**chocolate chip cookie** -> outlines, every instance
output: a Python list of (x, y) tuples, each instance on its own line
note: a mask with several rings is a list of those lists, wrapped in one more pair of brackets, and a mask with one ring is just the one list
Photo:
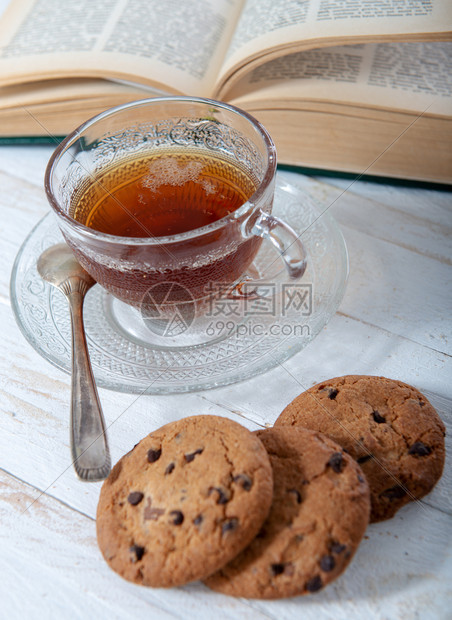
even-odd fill
[(287, 406), (276, 421), (274, 426), (289, 425), (301, 425), (307, 428), (323, 432), (342, 446), (361, 466), (368, 480), (371, 492), (371, 521), (375, 522), (390, 518), (404, 505), (425, 495), (432, 489), (442, 474), (445, 456), (445, 427), (432, 405), (417, 389), (402, 382), (381, 377), (349, 375), (321, 382), (300, 395)]
[(346, 568), (362, 538), (369, 520), (370, 502), (368, 485), (358, 464), (334, 442), (321, 434), (298, 427), (281, 426), (256, 432), (268, 452), (272, 464), (274, 480), (274, 495), (270, 513), (258, 535), (242, 553), (219, 571), (205, 580), (206, 586), (229, 595), (266, 599), (273, 599), (316, 592), (333, 580)]
[(258, 532), (270, 509), (273, 488), (272, 471), (268, 455), (258, 436), (229, 419), (213, 416), (193, 416), (166, 425), (147, 436), (117, 463), (102, 487), (97, 512), (97, 536), (100, 549), (109, 566), (126, 579), (139, 584), (158, 587), (169, 587), (206, 577), (230, 560), (249, 543)]

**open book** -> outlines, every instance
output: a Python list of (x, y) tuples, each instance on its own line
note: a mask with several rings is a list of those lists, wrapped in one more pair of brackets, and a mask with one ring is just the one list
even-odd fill
[(230, 102), (252, 113), (268, 128), (277, 145), (279, 162), (306, 167), (447, 183), (452, 183), (452, 0), (95, 0), (12, 0), (0, 21), (0, 137), (65, 135), (91, 116), (113, 105), (161, 93), (203, 96)]

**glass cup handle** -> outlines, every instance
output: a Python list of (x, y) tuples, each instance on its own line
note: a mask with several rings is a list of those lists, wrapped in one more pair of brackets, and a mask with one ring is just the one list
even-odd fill
[(307, 266), (307, 258), (305, 249), (299, 237), (293, 229), (277, 217), (261, 211), (253, 222), (252, 226), (248, 233), (270, 241), (279, 253), (284, 263), (290, 279), (299, 279), (304, 273)]

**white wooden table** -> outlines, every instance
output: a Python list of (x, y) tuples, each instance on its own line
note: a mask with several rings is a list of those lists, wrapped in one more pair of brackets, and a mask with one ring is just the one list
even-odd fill
[(326, 378), (346, 374), (379, 374), (411, 383), (425, 393), (448, 426), (448, 453), (445, 475), (425, 501), (405, 507), (390, 521), (371, 525), (350, 567), (336, 582), (315, 595), (280, 601), (264, 602), (230, 598), (211, 592), (199, 582), (171, 590), (148, 589), (122, 581), (104, 562), (95, 542), (95, 512), (101, 483), (78, 482), (70, 464), (68, 421), (70, 376), (54, 368), (31, 348), (17, 327), (10, 305), (9, 281), (13, 261), (28, 232), (48, 210), (42, 186), (44, 169), (52, 149), (48, 147), (1, 147), (0, 152), (0, 337), (0, 618), (20, 618), (229, 618), (313, 619), (448, 618), (452, 617), (452, 559), (450, 554), (452, 526), (452, 456), (451, 273), (452, 194), (444, 192), (369, 183), (299, 177), (299, 181), (327, 207), (340, 224), (348, 246), (351, 270), (347, 290), (338, 312), (309, 347), (265, 375), (224, 388), (186, 395), (142, 396), (100, 390), (114, 463), (145, 435), (162, 424), (191, 414), (215, 414), (229, 417), (252, 429), (272, 424), (284, 406), (302, 390)]

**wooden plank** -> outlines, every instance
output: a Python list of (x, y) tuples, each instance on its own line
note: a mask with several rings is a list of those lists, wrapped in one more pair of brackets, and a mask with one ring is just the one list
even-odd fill
[[(72, 470), (69, 446), (69, 424), (70, 376), (57, 369), (34, 352), (19, 332), (12, 315), (5, 304), (0, 304), (0, 323), (4, 327), (3, 352), (0, 358), (0, 466), (41, 490), (48, 489), (48, 493), (59, 498), (87, 515), (94, 516), (100, 484), (80, 484)], [(201, 401), (196, 394), (151, 397), (117, 393), (109, 390), (99, 390), (100, 397), (106, 421), (112, 458), (114, 463), (148, 433), (166, 423), (188, 415), (214, 413), (232, 418), (251, 428), (258, 428), (255, 423)]]
[(0, 300), (5, 301), (9, 299), (9, 285), (11, 271), (17, 254), (23, 242), (33, 227), (49, 210), (49, 206), (45, 198), (44, 190), (24, 180), (19, 181), (0, 170), (0, 185), (2, 189), (0, 196), (0, 211), (2, 220), (0, 226)]
[[(437, 225), (435, 235), (429, 232), (420, 252), (423, 226), (417, 220), (413, 225), (414, 231), (403, 248), (396, 244), (391, 232), (396, 226), (391, 227), (389, 214), (379, 229), (380, 236), (386, 230), (389, 240), (376, 237), (379, 208), (372, 204), (368, 211), (374, 216), (367, 224), (365, 215), (359, 215), (360, 206), (356, 202), (348, 208), (342, 227), (346, 238), (350, 259), (350, 276), (347, 290), (340, 311), (354, 318), (385, 329), (431, 348), (451, 354), (452, 346), (445, 337), (448, 332), (448, 315), (443, 312), (443, 308), (452, 307), (452, 288), (443, 285), (452, 279), (452, 268), (449, 264), (451, 243), (447, 227)], [(31, 227), (29, 215), (33, 214), (32, 223), (48, 210), (40, 191), (23, 182), (18, 186), (6, 176), (7, 193), (0, 200), (6, 217), (15, 224), (9, 224), (1, 236), (5, 247), (0, 275), (0, 297), (6, 298), (9, 284), (9, 275), (14, 258), (27, 232)], [(369, 233), (362, 231), (367, 225)]]
[(452, 593), (448, 573), (452, 568), (452, 559), (446, 545), (452, 524), (452, 517), (432, 508), (413, 504), (389, 521), (370, 525), (351, 565), (337, 581), (315, 595), (271, 602), (233, 599), (210, 592), (201, 583), (165, 590), (144, 588), (125, 582), (108, 569), (96, 546), (94, 521), (47, 496), (43, 496), (26, 509), (33, 497), (33, 489), (0, 471), (0, 517), (4, 525), (0, 533), (2, 552), (0, 559), (2, 570), (2, 611), (7, 618), (23, 617), (32, 618), (51, 617), (94, 617), (98, 614), (115, 618), (132, 617), (141, 612), (158, 614), (157, 618), (211, 618), (214, 609), (217, 618), (270, 618), (285, 620), (301, 617), (310, 620), (336, 618), (346, 620), (416, 617), (417, 613), (426, 618), (446, 618), (447, 602)]
[(48, 162), (53, 151), (55, 150), (53, 146), (41, 146), (37, 145), (29, 146), (11, 145), (13, 146), (2, 146), (0, 149), (0, 170), (5, 172), (11, 177), (18, 181), (22, 180), (43, 189), (44, 183), (44, 173)]
[(42, 496), (28, 508), (36, 492), (24, 483), (0, 470), (0, 518), (2, 525), (0, 532), (0, 564), (2, 603), (1, 617), (10, 619), (25, 618), (32, 620), (46, 618), (128, 618), (151, 617), (162, 619), (196, 617), (209, 619), (212, 608), (221, 607), (221, 618), (234, 620), (238, 617), (248, 619), (272, 617), (262, 611), (252, 609), (248, 603), (211, 593), (205, 597), (206, 588), (200, 584), (170, 590), (144, 588), (125, 581), (110, 570), (97, 547), (94, 520), (71, 509), (60, 502), (47, 496)]
[(333, 196), (337, 196), (345, 192), (348, 197), (352, 196), (371, 201), (381, 206), (388, 207), (393, 213), (397, 211), (401, 212), (409, 217), (414, 216), (429, 222), (450, 227), (450, 213), (452, 209), (452, 194), (449, 188), (426, 189), (422, 188), (360, 181), (356, 182), (346, 179), (327, 177), (318, 177), (314, 179), (310, 177), (301, 177), (303, 183), (306, 178), (311, 185), (317, 184), (324, 187), (328, 185)]
[(443, 310), (452, 307), (452, 288), (444, 285), (452, 279), (452, 267), (444, 263), (342, 226), (349, 250), (351, 268), (347, 291), (340, 308), (343, 313), (357, 319), (381, 328), (430, 348), (450, 355), (452, 351), (452, 343), (447, 338), (450, 323), (449, 314)]
[[(416, 214), (400, 208), (392, 193), (403, 194), (400, 189), (388, 192), (394, 201), (390, 208), (374, 199), (370, 200), (358, 195), (361, 188), (365, 191), (366, 183), (353, 185), (355, 193), (349, 190), (342, 194), (342, 189), (315, 182), (307, 177), (300, 177), (295, 182), (318, 200), (321, 210), (326, 209), (339, 222), (344, 233), (349, 253), (350, 275), (346, 293), (340, 309), (345, 314), (448, 354), (452, 353), (452, 345), (447, 339), (449, 328), (449, 316), (443, 309), (452, 307), (452, 288), (444, 284), (452, 280), (452, 229), (451, 225), (452, 195), (442, 192), (430, 192), (428, 197), (438, 208), (432, 221), (429, 209), (418, 207)], [(411, 190), (413, 195), (421, 190)]]
[(450, 618), (450, 602), (452, 595), (450, 576), (452, 568), (452, 559), (449, 546), (452, 517), (425, 507), (413, 504), (409, 508), (396, 514), (390, 521), (369, 525), (364, 539), (346, 572), (328, 587), (311, 597), (299, 597), (286, 601), (284, 606), (279, 607), (277, 603), (257, 602), (256, 607), (263, 610), (277, 611), (279, 620), (292, 620), (297, 617), (306, 620), (332, 619), (337, 620), (365, 619), (370, 620), (420, 618), (431, 620), (445, 620)]
[(338, 223), (357, 230), (373, 237), (390, 242), (418, 253), (450, 263), (452, 246), (451, 236), (452, 230), (452, 192), (422, 190), (361, 182), (355, 183), (337, 179), (328, 179), (319, 181), (309, 177), (296, 174), (286, 178), (304, 190), (318, 202), (320, 213), (326, 211), (335, 218)]
[[(336, 316), (319, 337), (298, 355), (266, 374), (238, 384), (196, 394), (161, 396), (138, 396), (100, 390), (100, 396), (109, 430), (110, 445), (114, 462), (147, 434), (161, 425), (188, 415), (212, 414), (230, 417), (252, 430), (273, 423), (286, 404), (306, 388), (322, 380), (343, 374), (379, 374), (405, 381), (439, 396), (439, 412), (450, 425), (450, 412), (447, 388), (452, 362), (448, 357), (346, 317)], [(80, 485), (72, 471), (69, 452), (69, 376), (55, 368), (37, 355), (19, 333), (13, 318), (5, 306), (0, 305), (0, 322), (5, 328), (3, 347), (6, 354), (0, 357), (0, 449), (2, 467), (42, 490), (50, 486), (48, 492), (88, 515), (94, 516), (97, 503), (98, 485)], [(439, 483), (440, 492), (430, 498), (433, 504), (447, 510), (452, 508), (452, 496), (447, 493), (447, 483), (451, 482), (452, 464), (449, 460), (447, 477)], [(397, 356), (391, 355), (394, 350), (399, 351)], [(452, 438), (452, 428), (447, 440)], [(447, 455), (452, 456), (452, 446)]]
[(261, 426), (271, 426), (285, 406), (299, 394), (318, 382), (337, 376), (348, 374), (380, 375), (406, 382), (418, 388), (427, 396), (446, 425), (446, 462), (442, 478), (425, 500), (432, 505), (452, 514), (452, 404), (450, 393), (450, 378), (452, 374), (452, 361), (450, 357), (384, 331), (343, 316), (336, 315), (319, 336), (303, 351), (270, 372), (240, 384), (200, 394), (200, 399), (222, 408), (226, 413), (231, 411)]
[[(447, 339), (449, 320), (445, 310), (451, 299), (444, 284), (450, 279), (450, 220), (451, 194), (389, 188), (364, 183), (354, 184), (330, 209), (343, 228), (349, 248), (352, 270), (347, 292), (338, 314), (305, 350), (272, 371), (243, 383), (197, 394), (151, 397), (100, 391), (109, 430), (113, 461), (117, 460), (148, 432), (169, 421), (198, 413), (225, 415), (253, 429), (272, 424), (282, 408), (304, 389), (324, 379), (343, 374), (380, 374), (409, 382), (423, 391), (444, 419), (448, 429), (446, 469), (442, 479), (423, 502), (405, 507), (390, 521), (370, 526), (353, 564), (336, 583), (314, 596), (276, 602), (238, 601), (211, 593), (199, 583), (168, 591), (139, 588), (116, 577), (103, 562), (95, 544), (94, 519), (100, 484), (81, 484), (75, 477), (70, 464), (68, 434), (69, 377), (56, 369), (34, 352), (19, 332), (9, 307), (9, 274), (15, 255), (31, 227), (48, 208), (42, 187), (42, 175), (52, 148), (34, 149), (0, 149), (1, 212), (0, 239), (0, 324), (2, 328), (2, 351), (0, 355), (0, 465), (26, 482), (0, 472), (0, 545), (2, 612), (7, 617), (135, 617), (146, 613), (161, 618), (265, 618), (339, 618), (445, 618), (452, 595), (450, 583), (451, 561), (449, 545), (452, 522), (452, 478), (451, 363)], [(328, 205), (344, 190), (346, 181), (333, 187), (302, 176), (297, 181)]]

